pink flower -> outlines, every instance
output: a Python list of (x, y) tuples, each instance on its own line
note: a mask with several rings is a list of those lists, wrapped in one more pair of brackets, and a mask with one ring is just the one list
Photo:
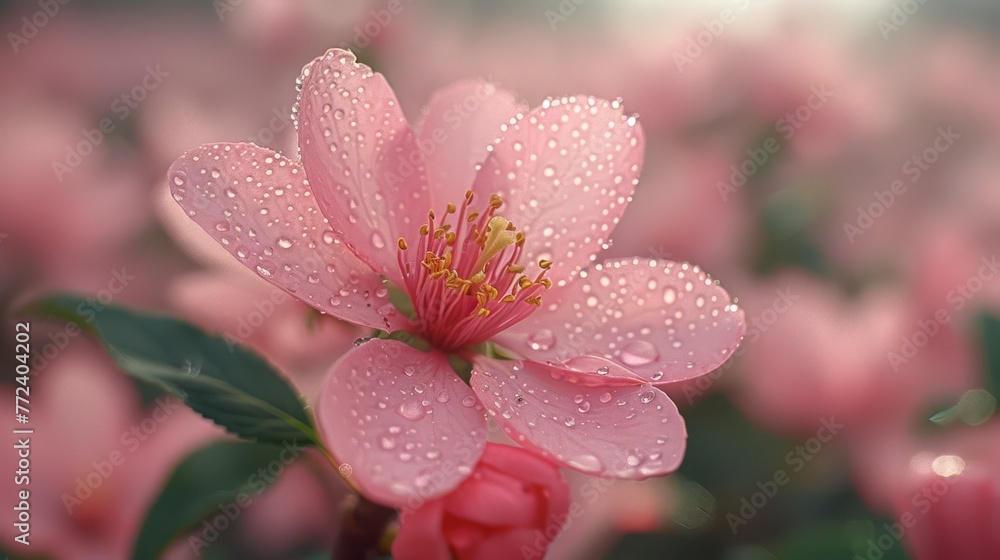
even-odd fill
[[(171, 167), (169, 178), (174, 197), (197, 223), (257, 274), (327, 314), (371, 328), (416, 333), (433, 345), (427, 353), (395, 340), (376, 339), (355, 347), (332, 367), (317, 405), (318, 423), (332, 454), (352, 467), (354, 483), (373, 500), (396, 505), (449, 492), (471, 473), (486, 445), (486, 409), (513, 440), (562, 464), (596, 476), (637, 479), (673, 472), (681, 462), (687, 432), (674, 404), (654, 384), (684, 380), (709, 372), (727, 359), (744, 333), (743, 314), (724, 291), (696, 266), (653, 259), (612, 260), (585, 269), (603, 249), (633, 193), (642, 164), (644, 139), (635, 118), (624, 115), (618, 103), (583, 97), (553, 98), (528, 113), (510, 94), (483, 83), (463, 81), (435, 94), (417, 130), (411, 129), (385, 79), (342, 50), (332, 50), (304, 67), (297, 109), (300, 161), (251, 144), (215, 144), (190, 151)], [(405, 290), (417, 311), (411, 320), (389, 301), (392, 286)], [(470, 388), (454, 373), (447, 355), (459, 355), (473, 363)], [(475, 350), (486, 341), (498, 343), (517, 359), (487, 359)]]
[(397, 560), (504, 560), (517, 557), (542, 558), (569, 512), (569, 485), (555, 466), (524, 449), (492, 443), (486, 446), (482, 459), (471, 476), (449, 494), (428, 502), (403, 516), (401, 527), (392, 549), (393, 555)]

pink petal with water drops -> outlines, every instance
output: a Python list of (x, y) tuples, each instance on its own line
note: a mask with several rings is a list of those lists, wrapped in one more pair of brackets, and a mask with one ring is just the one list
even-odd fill
[(527, 107), (519, 103), (513, 94), (481, 80), (456, 82), (435, 92), (428, 104), (418, 133), (420, 148), (426, 156), (427, 173), (435, 209), (444, 209), (448, 203), (461, 204), (467, 190), (472, 188), (478, 165), (486, 159), (489, 145), (501, 135), (501, 126), (520, 113), (526, 112)]
[(168, 176), (173, 197), (190, 217), (242, 263), (263, 278), (316, 308), (340, 319), (374, 328), (393, 330), (404, 325), (406, 320), (389, 303), (385, 287), (379, 276), (340, 242), (317, 207), (311, 187), (299, 162), (251, 143), (206, 145), (187, 152), (171, 166)]
[(334, 365), (323, 386), (316, 409), (318, 424), (328, 448), (339, 461), (352, 466), (352, 477), (366, 496), (385, 505), (403, 506), (413, 497), (428, 499), (448, 492), (469, 475), (486, 447), (486, 414), (470, 388), (455, 375), (444, 355), (435, 351), (424, 353), (398, 341), (375, 339), (351, 350)]
[(616, 361), (648, 382), (659, 383), (674, 382), (699, 376), (717, 368), (734, 352), (746, 331), (744, 312), (732, 300), (726, 291), (695, 265), (652, 259), (622, 259), (609, 261), (582, 272), (580, 277), (564, 287), (554, 288), (544, 293), (541, 308), (522, 322), (496, 337), (496, 341), (531, 360), (563, 365), (578, 371), (585, 371), (573, 364), (581, 356), (600, 356)]
[(302, 85), (297, 106), (300, 153), (321, 210), (344, 241), (357, 255), (396, 283), (401, 283), (396, 256), (398, 238), (415, 239), (417, 230), (431, 208), (423, 165), (414, 134), (400, 108), (394, 93), (382, 75), (357, 62), (355, 56), (348, 51), (333, 49), (304, 67), (300, 80)]
[(679, 466), (685, 449), (686, 431), (683, 420), (673, 402), (661, 391), (649, 384), (628, 386), (588, 387), (572, 384), (561, 378), (563, 373), (541, 364), (510, 360), (504, 361), (483, 359), (475, 364), (470, 384), (490, 414), (515, 442), (537, 451), (561, 464), (587, 474), (614, 478), (639, 480), (672, 472)]
[(494, 145), (475, 182), (475, 191), (485, 196), (495, 192), (503, 197), (504, 205), (498, 212), (517, 226), (527, 237), (521, 262), (526, 266), (525, 274), (533, 278), (539, 271), (537, 263), (541, 258), (555, 262), (546, 276), (558, 284), (565, 281), (591, 262), (602, 249), (632, 196), (643, 163), (644, 135), (635, 117), (624, 115), (619, 103), (583, 96), (549, 100), (506, 128), (500, 142)]

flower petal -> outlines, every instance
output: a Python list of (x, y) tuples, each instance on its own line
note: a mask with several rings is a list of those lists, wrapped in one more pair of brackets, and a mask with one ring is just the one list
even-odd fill
[(513, 94), (487, 82), (468, 80), (455, 83), (437, 91), (430, 100), (418, 133), (421, 151), (426, 155), (427, 174), (435, 209), (443, 209), (447, 203), (461, 204), (467, 190), (472, 188), (478, 165), (482, 164), (488, 154), (488, 148), (501, 134), (501, 126), (526, 109)]
[(351, 350), (333, 366), (321, 390), (317, 408), (318, 423), (327, 446), (338, 460), (352, 466), (352, 477), (364, 494), (373, 500), (393, 506), (412, 505), (448, 492), (469, 475), (486, 446), (486, 421), (483, 409), (471, 391), (452, 370), (443, 354), (436, 352), (424, 353), (398, 341), (375, 339)]
[[(476, 547), (474, 555), (468, 556), (469, 560), (508, 560), (512, 558), (542, 558), (546, 550), (539, 550), (536, 546), (539, 536), (539, 530), (527, 528), (512, 528), (507, 530), (494, 533), (489, 536)], [(547, 546), (549, 542), (544, 534), (542, 538)]]
[(501, 140), (496, 143), (475, 180), (477, 193), (488, 197), (490, 193), (499, 193), (505, 201), (499, 212), (527, 235), (521, 262), (530, 278), (539, 272), (537, 262), (541, 259), (554, 261), (547, 277), (560, 285), (595, 259), (611, 235), (634, 191), (643, 161), (644, 135), (635, 118), (624, 116), (619, 102), (609, 102), (591, 97), (571, 97), (549, 100), (506, 128)]
[(683, 420), (673, 402), (661, 391), (648, 384), (633, 386), (583, 387), (558, 378), (563, 373), (545, 365), (529, 362), (484, 359), (475, 364), (470, 384), (491, 415), (514, 441), (537, 451), (561, 464), (587, 474), (622, 479), (643, 479), (673, 472), (680, 464), (685, 447), (686, 433)]
[(444, 516), (444, 505), (439, 501), (433, 501), (418, 509), (406, 512), (405, 522), (401, 524), (399, 531), (392, 544), (392, 556), (397, 560), (450, 560), (452, 556), (443, 534)]
[[(447, 513), (478, 524), (491, 527), (514, 526), (529, 526), (535, 522), (538, 515), (538, 497), (533, 493), (533, 488), (516, 478), (481, 466), (475, 476), (443, 499)], [(491, 507), (482, 507), (487, 503)]]
[(543, 295), (542, 307), (522, 322), (496, 337), (497, 342), (534, 361), (562, 365), (568, 369), (581, 370), (572, 362), (582, 362), (577, 356), (600, 356), (616, 361), (648, 382), (665, 383), (698, 377), (720, 366), (736, 349), (746, 330), (744, 313), (721, 287), (696, 265), (652, 259), (623, 259), (608, 261), (584, 272), (567, 286), (550, 290)]
[(312, 184), (321, 210), (344, 241), (360, 258), (398, 284), (402, 284), (396, 257), (396, 238), (415, 239), (416, 230), (426, 221), (426, 214), (431, 208), (424, 167), (414, 134), (400, 108), (394, 93), (382, 75), (357, 62), (353, 52), (333, 49), (304, 67), (301, 79), (302, 87), (297, 106), (299, 143), (303, 164)]
[(318, 209), (300, 163), (250, 143), (205, 145), (185, 153), (170, 168), (169, 181), (173, 197), (192, 219), (241, 262), (266, 280), (312, 306), (340, 319), (374, 328), (393, 330), (405, 325), (405, 318), (392, 307), (380, 277), (341, 244)]

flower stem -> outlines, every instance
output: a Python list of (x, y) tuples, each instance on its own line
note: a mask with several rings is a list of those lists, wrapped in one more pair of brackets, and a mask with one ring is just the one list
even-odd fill
[(375, 503), (360, 495), (352, 496), (347, 501), (341, 530), (334, 548), (333, 558), (337, 560), (369, 560), (377, 557), (381, 540), (389, 525), (396, 517), (396, 510)]

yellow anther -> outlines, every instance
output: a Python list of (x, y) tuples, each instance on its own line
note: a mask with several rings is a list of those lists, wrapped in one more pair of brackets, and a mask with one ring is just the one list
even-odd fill
[(467, 221), (470, 223), (475, 221), (479, 216), (479, 212), (472, 212), (468, 217)]
[(435, 218), (435, 214), (433, 210), (429, 210), (428, 215), (428, 216), (430, 220), (434, 220)]
[(530, 287), (533, 283), (528, 277), (524, 276), (523, 276), (519, 278), (518, 283), (519, 287), (523, 289)]
[(455, 232), (448, 232), (446, 235), (446, 240), (448, 244), (454, 244), (456, 240), (457, 236)]
[(420, 235), (423, 236), (428, 234), (429, 232), (429, 227), (427, 224), (423, 224), (420, 228)]
[(537, 281), (544, 286), (547, 289), (551, 288), (552, 284), (551, 280), (547, 278), (541, 278), (541, 279)]
[(407, 250), (407, 244), (404, 238), (400, 237), (397, 242), (398, 248), (401, 250)]
[(477, 316), (482, 317), (484, 318), (489, 316), (490, 315), (490, 311), (489, 310), (484, 308), (480, 308), (477, 313)]
[(538, 263), (541, 268), (546, 270), (550, 268), (552, 266), (553, 262), (550, 260), (542, 259)]
[(448, 214), (452, 214), (456, 212), (456, 205), (452, 203), (448, 203), (446, 213)]
[(474, 197), (474, 194), (472, 190), (467, 190), (465, 194), (465, 198), (467, 202), (471, 203)]
[(540, 296), (537, 296), (533, 297), (525, 298), (524, 302), (531, 304), (533, 304), (540, 307), (541, 303), (541, 298)]
[(503, 202), (502, 198), (498, 195), (494, 193), (490, 196), (489, 206), (494, 209), (496, 209), (502, 206)]
[(518, 274), (523, 272), (524, 271), (524, 267), (520, 265), (513, 264), (508, 266), (507, 271), (514, 274)]
[(526, 238), (523, 232), (517, 232), (517, 233), (515, 237), (515, 244), (519, 246), (523, 246), (524, 243)]
[(511, 303), (515, 301), (516, 301), (516, 297), (513, 295), (507, 295), (502, 298), (501, 301), (507, 303)]
[(483, 272), (478, 272), (472, 276), (468, 281), (472, 284), (476, 284), (480, 283), (484, 281), (486, 277)]

